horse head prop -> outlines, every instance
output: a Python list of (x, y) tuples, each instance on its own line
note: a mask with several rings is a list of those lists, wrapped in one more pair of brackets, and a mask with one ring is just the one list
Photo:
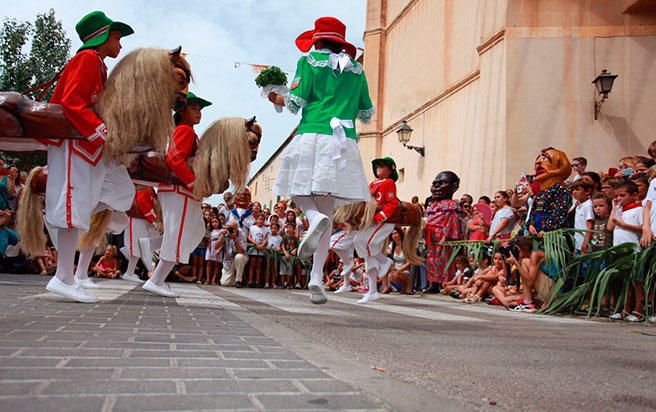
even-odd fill
[(171, 109), (177, 105), (184, 104), (186, 93), (191, 77), (190, 67), (179, 47), (173, 50), (154, 48), (142, 48), (133, 51), (120, 60), (110, 74), (96, 107), (108, 130), (106, 142), (106, 153), (115, 160), (128, 165), (131, 159), (128, 154), (135, 147), (144, 147), (164, 152), (166, 144), (174, 129)]
[(239, 188), (244, 186), (247, 178), (250, 163), (256, 157), (263, 130), (254, 118), (248, 119), (233, 117), (220, 119), (211, 124), (202, 136), (195, 156), (190, 161), (196, 180), (194, 186), (194, 192), (197, 197), (203, 197), (213, 193), (223, 193), (229, 186), (229, 181)]

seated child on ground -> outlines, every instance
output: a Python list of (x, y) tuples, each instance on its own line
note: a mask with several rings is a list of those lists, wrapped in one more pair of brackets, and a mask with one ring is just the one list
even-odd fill
[(118, 268), (118, 260), (116, 257), (116, 246), (111, 245), (107, 245), (105, 249), (105, 253), (99, 260), (92, 270), (96, 275), (97, 277), (110, 278), (114, 279), (120, 275), (120, 271)]

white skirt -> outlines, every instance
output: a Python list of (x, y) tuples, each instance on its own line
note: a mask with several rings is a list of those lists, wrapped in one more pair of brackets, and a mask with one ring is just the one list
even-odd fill
[(347, 139), (342, 155), (339, 159), (333, 161), (333, 135), (306, 133), (296, 135), (282, 153), (280, 157), (280, 166), (273, 190), (277, 195), (284, 196), (333, 195), (336, 199), (336, 206), (363, 201), (367, 201), (371, 198), (357, 143), (355, 139)]

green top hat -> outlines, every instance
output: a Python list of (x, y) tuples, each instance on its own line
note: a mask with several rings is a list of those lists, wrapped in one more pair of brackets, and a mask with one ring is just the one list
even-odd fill
[(396, 169), (396, 165), (394, 160), (390, 157), (386, 157), (384, 158), (378, 158), (373, 160), (372, 163), (373, 172), (376, 178), (378, 179), (376, 167), (381, 163), (390, 168), (391, 172), (390, 177), (395, 183), (398, 179), (398, 173)]
[(113, 21), (106, 16), (104, 12), (100, 11), (94, 11), (84, 16), (76, 25), (76, 30), (83, 44), (78, 51), (99, 46), (107, 40), (112, 30), (119, 30), (122, 37), (124, 37), (134, 33), (134, 30), (127, 24), (121, 22)]
[(212, 104), (212, 103), (195, 95), (193, 92), (188, 92), (186, 100), (186, 105), (184, 106), (187, 106), (194, 103), (199, 104), (200, 108), (202, 109)]

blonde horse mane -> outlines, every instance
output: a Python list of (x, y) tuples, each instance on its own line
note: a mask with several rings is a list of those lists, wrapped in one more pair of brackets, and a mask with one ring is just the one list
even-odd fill
[[(195, 177), (194, 192), (196, 196), (202, 197), (212, 193), (221, 193), (226, 190), (230, 179), (235, 187), (243, 187), (246, 181), (251, 160), (251, 150), (249, 144), (249, 140), (256, 137), (254, 133), (247, 130), (245, 125), (246, 119), (235, 117), (220, 119), (211, 124), (202, 136), (196, 154), (191, 163)], [(260, 126), (255, 123), (252, 128)]]
[(26, 183), (21, 192), (17, 213), (17, 230), (20, 235), (20, 248), (28, 255), (33, 256), (42, 254), (46, 246), (47, 238), (44, 232), (44, 223), (42, 210), (43, 206), (40, 194), (35, 192), (32, 188), (32, 180), (37, 177), (43, 167), (35, 167), (30, 172), (27, 178)]
[(151, 147), (158, 151), (164, 151), (167, 142), (174, 129), (171, 111), (178, 87), (168, 49), (150, 48), (142, 48), (133, 51), (120, 60), (108, 77), (104, 90), (99, 99), (97, 106), (98, 112), (107, 127), (106, 153), (116, 161), (126, 164), (131, 160), (128, 151), (136, 145)]
[(376, 211), (377, 203), (373, 199), (367, 202), (360, 202), (348, 204), (337, 208), (334, 215), (334, 221), (338, 224), (343, 224), (347, 226), (349, 230), (362, 230), (371, 226), (373, 222), (373, 217)]

